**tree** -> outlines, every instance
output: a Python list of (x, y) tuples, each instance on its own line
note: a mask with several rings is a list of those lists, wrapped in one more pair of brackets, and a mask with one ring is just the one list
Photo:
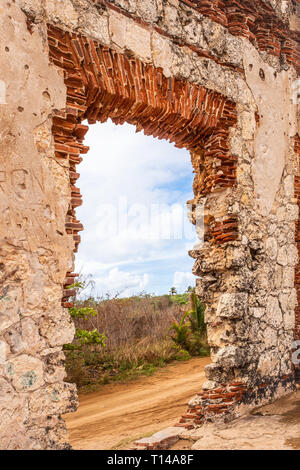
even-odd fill
[[(73, 284), (68, 286), (67, 289), (71, 289), (75, 291), (75, 294), (72, 299), (74, 306), (69, 309), (70, 316), (74, 319), (80, 319), (87, 320), (99, 314), (95, 308), (95, 299), (90, 296), (84, 301), (78, 300), (77, 298), (85, 289), (91, 285), (93, 286), (93, 281), (90, 280), (86, 279), (77, 281)], [(64, 350), (80, 350), (87, 345), (99, 345), (105, 347), (107, 338), (103, 333), (101, 333), (96, 329), (89, 331), (90, 330), (76, 328), (75, 333), (75, 337), (73, 343), (64, 345)]]
[(194, 292), (194, 287), (190, 286), (188, 286), (187, 290), (186, 288), (186, 293), (189, 293)]
[(171, 295), (176, 295), (177, 293), (177, 289), (175, 287), (171, 287), (170, 292)]

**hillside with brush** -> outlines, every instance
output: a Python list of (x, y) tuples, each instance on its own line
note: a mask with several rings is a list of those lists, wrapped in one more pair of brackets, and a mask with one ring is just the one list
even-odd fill
[(84, 280), (70, 287), (76, 290), (76, 294), (73, 299), (74, 307), (69, 310), (76, 327), (76, 334), (72, 344), (65, 345), (67, 376), (67, 381), (75, 383), (81, 391), (97, 390), (97, 386), (115, 381), (124, 382), (141, 375), (151, 375), (156, 369), (174, 361), (188, 360), (193, 356), (209, 356), (209, 349), (207, 344), (204, 317), (205, 306), (199, 300), (191, 288), (185, 294), (178, 294), (173, 287), (168, 295), (156, 296), (144, 293), (128, 298), (106, 298), (96, 299), (91, 296), (82, 300), (79, 294), (86, 286)]

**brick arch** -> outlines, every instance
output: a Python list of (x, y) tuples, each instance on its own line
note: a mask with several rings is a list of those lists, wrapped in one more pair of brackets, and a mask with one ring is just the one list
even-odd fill
[[(53, 119), (53, 133), (57, 158), (69, 160), (71, 195), (71, 202), (67, 215), (66, 230), (74, 240), (76, 253), (80, 240), (79, 232), (84, 228), (76, 218), (75, 210), (82, 202), (80, 191), (75, 185), (79, 175), (76, 170), (76, 165), (82, 161), (81, 153), (85, 154), (89, 149), (83, 143), (88, 127), (80, 123), (87, 119), (91, 125), (97, 121), (104, 122), (109, 118), (116, 124), (127, 122), (136, 126), (137, 131), (143, 130), (145, 134), (174, 142), (178, 148), (187, 148), (195, 156), (192, 161), (196, 175), (194, 184), (195, 202), (204, 195), (223, 188), (233, 187), (236, 180), (236, 171), (237, 157), (230, 153), (229, 142), (229, 130), (237, 121), (236, 104), (220, 94), (195, 84), (172, 77), (166, 79), (162, 70), (129, 55), (121, 54), (90, 39), (58, 29), (48, 24), (48, 37), (51, 63), (64, 70), (64, 78), (67, 89), (67, 101), (65, 110), (56, 110)], [(237, 235), (237, 221), (235, 216), (224, 216), (222, 221), (211, 220), (205, 235), (206, 239), (219, 244), (235, 239)], [(73, 292), (64, 290), (63, 307), (71, 307), (68, 299)], [(66, 286), (73, 283), (74, 274), (67, 273)]]

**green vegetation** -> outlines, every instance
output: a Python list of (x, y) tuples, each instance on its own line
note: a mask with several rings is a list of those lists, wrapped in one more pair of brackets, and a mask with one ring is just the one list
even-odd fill
[(175, 292), (169, 295), (155, 296), (144, 292), (130, 298), (112, 298), (108, 295), (100, 299), (95, 299), (92, 295), (82, 300), (82, 293), (90, 283), (84, 281), (76, 283), (70, 287), (75, 293), (72, 299), (74, 307), (69, 309), (70, 314), (74, 320), (76, 328), (74, 341), (64, 347), (66, 357), (67, 381), (76, 383), (82, 392), (96, 389), (99, 385), (116, 381), (125, 382), (141, 375), (149, 375), (159, 368), (173, 361), (188, 360), (192, 356), (200, 356), (209, 355), (209, 350), (207, 345), (204, 318), (205, 307), (193, 292), (189, 291), (183, 294)]
[(170, 302), (179, 305), (187, 305), (189, 302), (189, 294), (185, 293), (183, 294), (175, 294), (170, 297)]
[(173, 325), (169, 328), (172, 334), (172, 338), (174, 342), (185, 350), (189, 352), (190, 355), (195, 356), (204, 356), (209, 355), (209, 350), (206, 339), (206, 326), (204, 320), (205, 305), (200, 301), (196, 294), (193, 291), (190, 295), (191, 310), (186, 311), (181, 318), (180, 321), (174, 321)]
[[(100, 333), (97, 329), (89, 330), (76, 328), (74, 340), (72, 344), (66, 344), (64, 347), (65, 350), (82, 351), (84, 346), (94, 345), (96, 344), (100, 346), (105, 347), (106, 336), (102, 333)], [(73, 319), (80, 319), (87, 320), (90, 318), (97, 316), (98, 312), (94, 309), (95, 303), (94, 299), (89, 299), (89, 303), (93, 302), (94, 306), (86, 305), (82, 306), (77, 302), (74, 307), (70, 308), (69, 311), (70, 314)], [(75, 292), (75, 296), (74, 302), (76, 302), (76, 297), (77, 293), (82, 291), (88, 286), (86, 281), (81, 282), (77, 282), (69, 286), (68, 285), (68, 289), (73, 289)]]

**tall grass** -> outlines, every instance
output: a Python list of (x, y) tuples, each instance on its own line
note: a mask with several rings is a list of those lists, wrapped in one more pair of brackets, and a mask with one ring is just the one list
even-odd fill
[(107, 336), (105, 348), (95, 345), (84, 347), (81, 352), (71, 351), (66, 351), (67, 367), (67, 381), (76, 383), (79, 388), (90, 390), (100, 384), (107, 383), (115, 380), (124, 381), (142, 374), (150, 374), (158, 367), (174, 360), (189, 359), (189, 354), (174, 343), (170, 338), (169, 330), (174, 321), (179, 321), (186, 310), (190, 307), (188, 295), (166, 296), (159, 297), (143, 296), (137, 296), (129, 298), (101, 300), (97, 301), (91, 298), (81, 302), (80, 306), (92, 306), (99, 314), (86, 319), (75, 318), (75, 326), (80, 329), (92, 330), (96, 329)]
[(93, 329), (103, 332), (107, 337), (107, 347), (109, 350), (135, 343), (144, 339), (155, 341), (159, 341), (167, 335), (169, 327), (173, 320), (178, 320), (186, 309), (188, 302), (188, 297), (186, 300), (186, 305), (180, 305), (171, 297), (167, 295), (159, 297), (142, 297), (138, 296), (134, 297), (108, 300), (104, 300), (95, 304), (94, 308), (98, 311), (98, 315), (87, 320), (78, 320), (75, 325), (80, 328)]

